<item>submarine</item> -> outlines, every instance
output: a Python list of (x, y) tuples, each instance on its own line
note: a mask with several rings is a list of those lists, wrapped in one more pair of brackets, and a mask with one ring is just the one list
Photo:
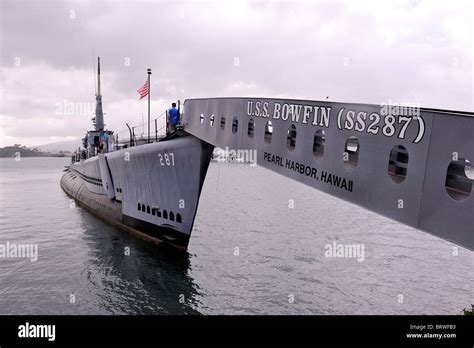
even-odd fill
[(102, 219), (140, 238), (156, 244), (164, 243), (182, 250), (187, 248), (193, 225), (203, 184), (211, 158), (214, 146), (186, 132), (178, 125), (175, 130), (158, 139), (150, 141), (110, 142), (106, 141), (114, 137), (112, 132), (104, 129), (104, 115), (102, 105), (100, 63), (100, 56), (98, 60), (96, 106), (93, 130), (88, 131), (83, 140), (84, 149), (78, 149), (71, 158), (71, 163), (65, 169), (60, 182), (61, 188), (80, 205)]

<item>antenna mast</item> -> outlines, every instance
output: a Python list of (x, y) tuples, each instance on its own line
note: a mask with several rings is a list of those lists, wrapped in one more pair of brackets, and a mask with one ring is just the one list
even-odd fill
[(98, 57), (98, 65), (97, 84), (96, 103), (95, 124), (95, 130), (98, 131), (103, 131), (104, 129), (104, 122), (102, 106), (101, 86), (100, 73), (100, 57)]

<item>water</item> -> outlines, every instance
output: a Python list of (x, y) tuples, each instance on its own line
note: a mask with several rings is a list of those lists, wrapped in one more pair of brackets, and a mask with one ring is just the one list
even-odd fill
[[(63, 166), (68, 162), (68, 158), (26, 158), (19, 161), (0, 158), (0, 242), (38, 244), (39, 252), (38, 260), (0, 258), (0, 314), (347, 314), (457, 314), (474, 302), (474, 253), (459, 247), (457, 256), (452, 255), (455, 245), (387, 219), (312, 189), (262, 168), (244, 165), (211, 163), (202, 194), (188, 253), (179, 255), (151, 246), (108, 225), (81, 208), (74, 205), (58, 186)], [(360, 262), (353, 258), (325, 258), (325, 245), (334, 243), (356, 243), (364, 246), (364, 260)], [(130, 256), (124, 256), (125, 246), (130, 248)], [(294, 200), (294, 209), (289, 209), (289, 200)]]

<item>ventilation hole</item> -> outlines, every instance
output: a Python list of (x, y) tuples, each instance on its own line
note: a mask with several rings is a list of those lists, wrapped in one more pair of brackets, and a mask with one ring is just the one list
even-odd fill
[(180, 214), (181, 213), (177, 213), (176, 218), (176, 222), (181, 223), (182, 223), (182, 218)]
[(210, 118), (210, 126), (213, 127), (215, 119), (215, 117), (213, 113)]
[(221, 117), (220, 126), (223, 131), (225, 128), (225, 117), (223, 116)]
[(168, 214), (166, 210), (164, 210), (163, 213), (163, 217), (164, 219), (168, 219)]
[(356, 137), (352, 136), (346, 140), (345, 149), (343, 156), (344, 164), (346, 170), (350, 171), (354, 169), (357, 165), (358, 161), (359, 148), (360, 148), (358, 139)]
[(273, 130), (272, 122), (271, 121), (267, 121), (265, 128), (265, 130), (264, 141), (269, 144), (271, 143)]
[(139, 210), (141, 210), (141, 205), (142, 204), (138, 203), (137, 208)]
[(232, 126), (232, 132), (233, 134), (237, 133), (238, 127), (238, 120), (235, 116), (233, 119)]
[(200, 123), (202, 124), (204, 121), (204, 116), (202, 113), (200, 116)]
[(296, 143), (296, 137), (297, 133), (295, 125), (291, 125), (288, 129), (287, 134), (287, 146), (289, 151), (293, 151), (295, 147)]
[(145, 205), (142, 205), (142, 212), (145, 212)]
[(459, 160), (451, 162), (447, 170), (446, 182), (445, 183), (446, 191), (449, 196), (455, 200), (460, 201), (465, 199), (471, 194), (473, 181), (473, 170), (469, 161), (465, 159), (460, 158)]
[(254, 137), (255, 124), (253, 119), (252, 118), (249, 120), (248, 127), (248, 136), (252, 138)]
[(147, 213), (150, 214), (151, 212), (150, 206), (148, 204), (147, 209)]
[(407, 173), (408, 164), (409, 156), (408, 152), (404, 146), (399, 145), (394, 147), (391, 151), (389, 159), (388, 168), (388, 173), (391, 180), (395, 183), (400, 183), (404, 181), (406, 177)]
[(174, 221), (174, 214), (171, 210), (169, 214), (169, 219), (172, 221)]

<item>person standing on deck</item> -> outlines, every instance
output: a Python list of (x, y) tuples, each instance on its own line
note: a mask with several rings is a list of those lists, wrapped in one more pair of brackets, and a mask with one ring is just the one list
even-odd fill
[(168, 109), (169, 123), (169, 132), (171, 133), (175, 131), (176, 130), (176, 126), (178, 123), (179, 114), (177, 109), (176, 107), (176, 103), (172, 103), (172, 108)]
[(109, 142), (108, 144), (109, 134), (107, 130), (103, 133), (103, 142), (105, 150), (105, 153), (109, 152), (108, 148)]

